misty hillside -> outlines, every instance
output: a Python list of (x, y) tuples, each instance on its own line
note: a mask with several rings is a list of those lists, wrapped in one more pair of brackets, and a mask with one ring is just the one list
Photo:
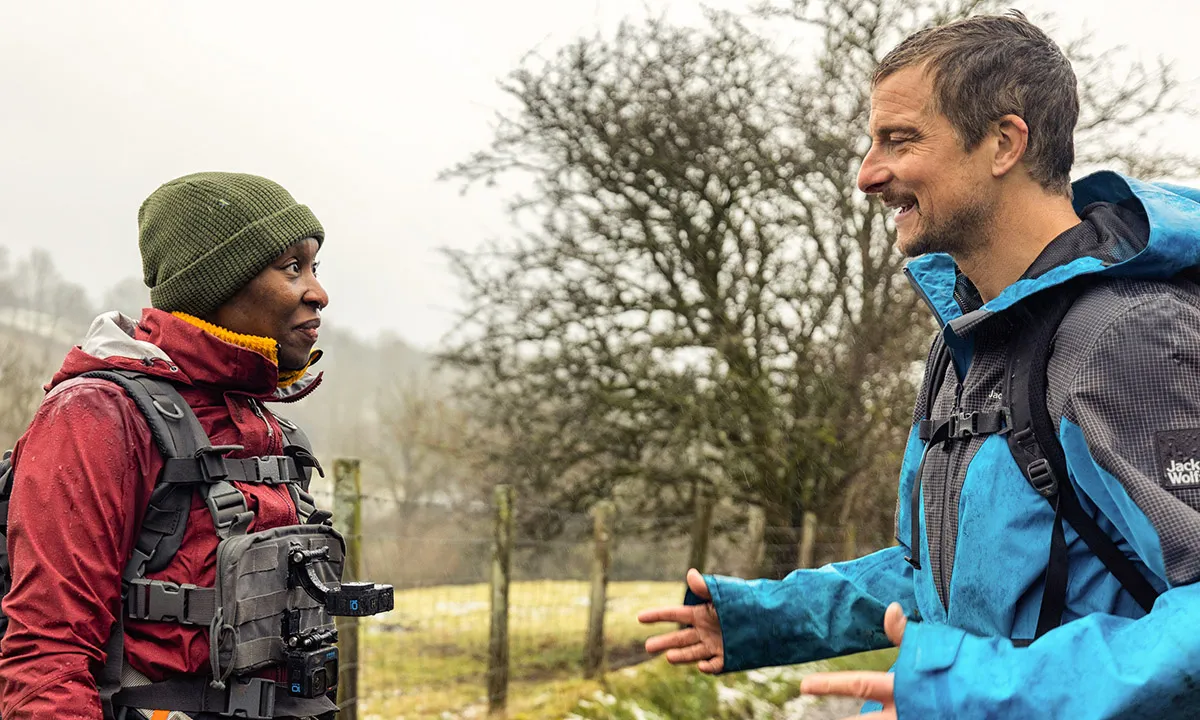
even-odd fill
[[(94, 316), (113, 308), (136, 318), (149, 302), (148, 291), (138, 278), (125, 278), (102, 293), (100, 303), (92, 303), (83, 288), (61, 277), (48, 253), (37, 251), (16, 260), (0, 246), (0, 444), (8, 448), (26, 426), (41, 396), (41, 386), (48, 381), (70, 347), (80, 342)], [(274, 404), (272, 410), (303, 425), (322, 460), (340, 455), (360, 453), (373, 446), (366, 439), (374, 437), (377, 418), (394, 410), (380, 405), (397, 400), (397, 389), (415, 383), (427, 384), (431, 381), (432, 358), (394, 336), (384, 335), (373, 342), (339, 329), (335, 320), (326, 319), (318, 345), (325, 353), (313, 370), (323, 374), (322, 386), (309, 397), (293, 405)]]

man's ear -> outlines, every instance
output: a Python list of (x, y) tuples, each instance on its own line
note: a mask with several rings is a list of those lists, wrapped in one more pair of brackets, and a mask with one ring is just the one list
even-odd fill
[(1028, 147), (1029, 131), (1027, 124), (1022, 118), (1014, 114), (1002, 116), (994, 125), (992, 131), (995, 144), (995, 152), (992, 159), (992, 175), (998, 178), (1007, 175), (1023, 158)]

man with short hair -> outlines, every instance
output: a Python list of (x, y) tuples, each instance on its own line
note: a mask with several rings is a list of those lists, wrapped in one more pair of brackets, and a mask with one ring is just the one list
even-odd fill
[(893, 673), (835, 673), (806, 677), (803, 692), (866, 698), (875, 718), (1194, 717), (1200, 693), (1200, 471), (1200, 274), (1200, 192), (1101, 172), (1069, 184), (1079, 100), (1071, 64), (1043, 32), (1016, 13), (968, 19), (914, 33), (882, 60), (873, 79), (869, 151), (862, 163), (858, 187), (896, 210), (897, 248), (912, 259), (905, 271), (942, 326), (932, 345), (901, 472), (896, 545), (853, 561), (792, 573), (782, 581), (744, 580), (688, 572), (689, 605), (642, 612), (642, 622), (673, 621), (692, 626), (648, 640), (646, 649), (712, 673), (799, 662), (900, 645)]

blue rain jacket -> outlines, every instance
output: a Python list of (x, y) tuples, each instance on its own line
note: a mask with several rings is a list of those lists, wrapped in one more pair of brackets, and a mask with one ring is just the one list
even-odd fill
[[(1068, 460), (1070, 479), (1083, 505), (1163, 594), (1148, 615), (1137, 605), (1067, 524), (1069, 580), (1064, 624), (1027, 647), (1016, 647), (1011, 639), (1034, 637), (1054, 513), (1022, 476), (1002, 435), (976, 437), (930, 453), (922, 474), (921, 517), (911, 517), (909, 498), (924, 449), (915, 425), (926, 409), (921, 391), (901, 473), (896, 528), (898, 545), (850, 562), (794, 572), (780, 582), (705, 576), (723, 629), (726, 671), (809, 661), (891, 646), (881, 628), (885, 607), (896, 600), (918, 621), (909, 623), (895, 667), (895, 700), (901, 720), (944, 718), (1200, 718), (1200, 486), (1200, 287), (1178, 274), (1200, 264), (1200, 192), (1179, 186), (1146, 183), (1103, 171), (1074, 184), (1074, 207), (1084, 222), (1053, 241), (1026, 275), (984, 305), (947, 255), (935, 254), (913, 260), (906, 271), (942, 325), (930, 356), (944, 342), (955, 360), (932, 407), (934, 418), (958, 409), (989, 411), (1002, 407), (1003, 375), (1011, 326), (1005, 312), (1023, 297), (1089, 272), (1111, 279), (1095, 284), (1076, 301), (1060, 327), (1048, 368), (1048, 404)], [(913, 522), (921, 523), (920, 570), (905, 562)]]

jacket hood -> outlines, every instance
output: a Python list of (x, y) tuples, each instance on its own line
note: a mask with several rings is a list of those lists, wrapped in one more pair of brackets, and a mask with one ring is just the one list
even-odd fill
[(260, 353), (225, 341), (180, 318), (156, 309), (146, 309), (139, 322), (118, 312), (103, 313), (93, 321), (82, 343), (71, 350), (46, 389), (50, 389), (73, 377), (95, 370), (129, 370), (162, 378), (181, 385), (239, 392), (264, 400), (295, 401), (305, 396), (319, 384), (322, 376), (309, 374), (284, 388), (278, 387), (279, 369), (274, 361)]
[[(1076, 213), (1094, 228), (1099, 240), (1092, 252), (1065, 258), (1040, 272), (1028, 273), (981, 307), (964, 314), (954, 296), (958, 271), (953, 259), (945, 253), (934, 253), (915, 259), (907, 264), (905, 272), (943, 325), (958, 333), (1038, 292), (1084, 275), (1094, 274), (1164, 280), (1200, 262), (1200, 191), (1167, 183), (1150, 183), (1133, 179), (1111, 171), (1103, 171), (1084, 177), (1073, 184), (1073, 203)], [(1031, 270), (1045, 264), (1040, 257)]]

